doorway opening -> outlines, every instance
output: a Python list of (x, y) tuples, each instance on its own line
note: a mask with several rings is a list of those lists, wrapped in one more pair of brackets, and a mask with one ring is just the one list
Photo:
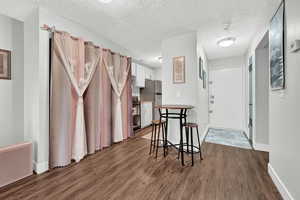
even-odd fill
[(209, 85), (209, 129), (205, 141), (207, 142), (242, 148), (253, 149), (245, 133), (246, 129), (246, 99), (245, 84), (246, 80), (245, 65), (245, 61), (243, 56), (239, 57), (228, 58), (210, 62)]
[(265, 150), (269, 143), (269, 32), (266, 32), (264, 36), (260, 42), (255, 50), (255, 58), (251, 66), (251, 71), (249, 68), (249, 134), (252, 142), (255, 149), (260, 150)]

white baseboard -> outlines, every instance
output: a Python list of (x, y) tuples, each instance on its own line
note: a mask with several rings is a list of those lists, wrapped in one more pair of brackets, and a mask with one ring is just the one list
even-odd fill
[(284, 200), (295, 200), (289, 192), (285, 185), (284, 184), (281, 180), (278, 175), (274, 169), (269, 162), (268, 167), (268, 172), (274, 183)]
[(49, 163), (47, 162), (42, 162), (38, 163), (34, 161), (33, 162), (33, 168), (36, 173), (39, 174), (43, 173), (49, 170)]
[(259, 143), (254, 143), (253, 146), (255, 150), (259, 151), (270, 152), (270, 145)]

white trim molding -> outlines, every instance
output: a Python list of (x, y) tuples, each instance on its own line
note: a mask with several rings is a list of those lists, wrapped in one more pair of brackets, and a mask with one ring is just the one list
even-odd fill
[(266, 144), (258, 143), (254, 143), (253, 146), (254, 149), (258, 151), (270, 152), (270, 145)]
[(38, 174), (41, 174), (49, 170), (49, 163), (47, 162), (42, 162), (38, 163), (35, 161), (33, 161), (33, 167), (34, 171)]
[(284, 200), (295, 200), (290, 193), (274, 169), (271, 165), (272, 164), (268, 163), (268, 172), (274, 183)]
[(203, 134), (201, 134), (200, 139), (201, 145), (202, 145), (204, 141), (206, 136), (207, 136), (209, 128), (209, 126), (207, 125)]

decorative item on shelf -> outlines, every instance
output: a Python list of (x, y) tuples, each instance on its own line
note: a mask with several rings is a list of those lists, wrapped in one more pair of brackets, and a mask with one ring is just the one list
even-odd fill
[(270, 48), (270, 79), (271, 89), (273, 90), (277, 90), (284, 89), (285, 87), (285, 70), (284, 49), (284, 3), (283, 1), (273, 17), (271, 21), (269, 34)]
[(203, 61), (201, 57), (199, 57), (199, 77), (202, 81), (203, 77)]
[(178, 57), (174, 57), (173, 60), (173, 83), (176, 84), (181, 84), (185, 83), (185, 58), (184, 56), (180, 56)]
[(0, 49), (0, 79), (4, 79), (11, 80), (11, 51), (7, 50)]

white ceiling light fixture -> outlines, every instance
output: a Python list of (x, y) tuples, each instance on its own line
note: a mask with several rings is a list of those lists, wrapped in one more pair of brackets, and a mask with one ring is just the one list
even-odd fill
[[(217, 44), (221, 47), (229, 47), (233, 45), (235, 43), (236, 39), (235, 37), (225, 37), (217, 41)], [(230, 31), (231, 27), (232, 24), (230, 20), (224, 23), (223, 24), (223, 28), (226, 33), (224, 34), (227, 35), (231, 35)]]
[(113, 1), (111, 0), (97, 0), (101, 3), (107, 4), (111, 2)]
[(233, 45), (235, 43), (236, 39), (235, 37), (226, 37), (228, 38), (224, 38), (218, 41), (217, 44), (221, 47), (229, 47)]

